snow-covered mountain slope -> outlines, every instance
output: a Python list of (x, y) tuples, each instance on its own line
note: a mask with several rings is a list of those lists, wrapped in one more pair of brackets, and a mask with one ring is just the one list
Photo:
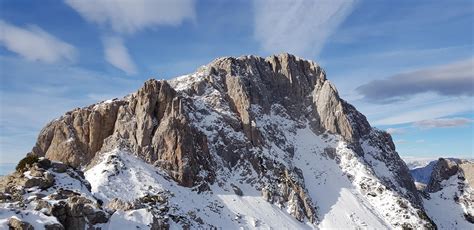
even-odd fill
[(437, 225), (441, 229), (472, 229), (474, 225), (474, 161), (455, 159), (451, 158), (447, 159), (439, 158), (431, 168), (432, 172), (426, 187), (423, 192), (425, 193), (423, 201), (425, 209), (428, 215)]
[[(209, 228), (213, 226), (225, 229), (235, 229), (245, 225), (251, 228), (266, 228), (307, 229), (312, 228), (311, 224), (298, 221), (292, 217), (284, 210), (267, 202), (255, 188), (239, 181), (240, 175), (229, 175), (224, 184), (214, 185), (207, 191), (200, 193), (179, 185), (164, 173), (128, 152), (114, 150), (102, 156), (103, 160), (85, 173), (86, 179), (92, 184), (92, 192), (107, 205), (116, 198), (126, 202), (134, 202), (137, 198), (149, 196), (160, 196), (163, 205), (152, 211), (158, 211), (166, 207), (165, 215), (170, 217), (170, 228), (186, 226)], [(125, 215), (120, 212), (112, 215), (112, 225), (114, 225), (114, 215)], [(193, 219), (188, 220), (191, 215)]]
[[(104, 229), (149, 228), (153, 229), (182, 228), (262, 229), (361, 228), (375, 229), (434, 228), (434, 224), (426, 214), (423, 202), (406, 165), (399, 157), (389, 134), (371, 127), (364, 116), (352, 106), (340, 98), (336, 89), (326, 78), (325, 72), (315, 63), (287, 54), (263, 58), (251, 56), (219, 58), (194, 73), (168, 81), (149, 80), (136, 92), (122, 99), (111, 100), (68, 112), (50, 123), (42, 130), (30, 155), (44, 157), (83, 169), (92, 189), (79, 193), (76, 197), (89, 197), (97, 209), (108, 214), (99, 225)], [(87, 214), (75, 216), (79, 224), (68, 225), (61, 215), (54, 215), (65, 229), (81, 229), (91, 222)], [(12, 184), (0, 187), (3, 193), (7, 193)], [(20, 213), (31, 210), (17, 208)]]
[(470, 229), (474, 228), (474, 206), (472, 202), (474, 201), (474, 191), (470, 186), (466, 186), (457, 176), (453, 176), (442, 182), (443, 189), (437, 192), (431, 193), (429, 194), (429, 198), (424, 199), (424, 205), (428, 215), (437, 225), (441, 229)]

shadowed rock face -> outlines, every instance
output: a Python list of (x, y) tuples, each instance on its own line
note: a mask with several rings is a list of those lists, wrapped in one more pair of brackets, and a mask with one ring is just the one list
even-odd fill
[(448, 179), (452, 176), (456, 174), (457, 174), (459, 168), (458, 164), (454, 161), (448, 159), (440, 158), (436, 164), (435, 165), (432, 172), (430, 180), (426, 188), (428, 192), (436, 192), (440, 190), (441, 190), (441, 182)]

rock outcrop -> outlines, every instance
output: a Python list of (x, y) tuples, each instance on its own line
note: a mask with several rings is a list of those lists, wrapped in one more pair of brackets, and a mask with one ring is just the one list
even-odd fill
[(456, 175), (459, 171), (459, 167), (458, 163), (460, 163), (460, 161), (459, 160), (449, 159), (440, 158), (434, 166), (432, 172), (430, 179), (425, 190), (431, 193), (436, 192), (442, 189), (441, 182), (448, 179), (452, 176)]
[(9, 228), (13, 230), (34, 230), (33, 226), (29, 223), (24, 221), (22, 221), (16, 218), (13, 217), (9, 219), (8, 224)]
[[(52, 163), (47, 159), (41, 158), (31, 165), (26, 165), (22, 172), (16, 172), (0, 180), (0, 195), (3, 198), (0, 203), (11, 203), (9, 210), (15, 213), (21, 213), (29, 206), (33, 208), (39, 215), (52, 216), (56, 218), (58, 222), (54, 223), (45, 223), (43, 228), (53, 230), (62, 230), (66, 229), (75, 230), (82, 230), (87, 228), (93, 228), (95, 225), (108, 222), (109, 215), (104, 211), (90, 193), (90, 184), (84, 178), (83, 173), (59, 162)], [(16, 217), (9, 218), (9, 225), (11, 229), (25, 229), (30, 230), (35, 228), (29, 223), (21, 220)]]

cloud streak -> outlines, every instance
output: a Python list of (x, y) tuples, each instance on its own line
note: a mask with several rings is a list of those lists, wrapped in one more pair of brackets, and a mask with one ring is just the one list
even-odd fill
[(143, 29), (159, 25), (178, 25), (187, 19), (194, 19), (195, 15), (195, 9), (193, 0), (105, 0), (88, 1), (78, 0), (66, 0), (66, 3), (80, 14), (84, 18), (88, 21), (109, 27), (116, 32), (126, 34), (131, 34)]
[(425, 120), (419, 121), (414, 123), (415, 126), (426, 129), (433, 128), (445, 128), (463, 126), (468, 124), (471, 123), (471, 120), (466, 118), (447, 118), (443, 119), (437, 119)]
[(137, 69), (135, 64), (129, 54), (128, 50), (123, 43), (122, 39), (118, 37), (107, 37), (103, 39), (105, 60), (115, 67), (125, 72), (129, 75), (137, 74)]
[(392, 135), (400, 135), (405, 133), (405, 130), (401, 128), (388, 128), (387, 127), (386, 132)]
[(474, 96), (474, 59), (469, 59), (436, 67), (398, 74), (383, 80), (375, 80), (355, 88), (357, 92), (363, 95), (364, 99), (370, 102), (377, 103), (389, 103), (403, 100), (411, 96), (422, 93), (433, 92), (445, 96)]
[(418, 121), (435, 119), (448, 116), (453, 116), (464, 113), (472, 113), (474, 109), (471, 98), (452, 98), (452, 99), (431, 104), (426, 105), (420, 104), (411, 105), (399, 104), (394, 105), (388, 104), (379, 106), (375, 109), (383, 110), (387, 107), (387, 110), (378, 115), (370, 124), (378, 126), (381, 125), (394, 125), (418, 122)]
[(273, 53), (288, 52), (300, 55), (318, 55), (329, 37), (345, 19), (351, 13), (356, 1), (350, 0), (316, 0), (312, 1), (306, 0), (285, 1), (279, 0), (275, 1), (263, 0), (258, 0), (254, 2), (255, 19), (255, 36), (265, 51)]
[(38, 61), (46, 63), (55, 63), (63, 60), (72, 61), (75, 59), (77, 53), (75, 47), (57, 38), (38, 27), (32, 25), (25, 28), (18, 27), (2, 20), (0, 20), (0, 44), (10, 51), (15, 53), (28, 60), (33, 61)]

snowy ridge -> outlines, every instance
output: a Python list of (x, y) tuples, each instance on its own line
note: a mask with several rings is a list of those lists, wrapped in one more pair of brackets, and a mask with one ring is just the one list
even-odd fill
[[(91, 183), (93, 193), (105, 201), (105, 206), (111, 200), (115, 198), (128, 201), (150, 194), (163, 194), (167, 197), (170, 208), (168, 215), (179, 216), (194, 213), (207, 227), (217, 226), (227, 229), (234, 229), (240, 226), (246, 226), (250, 229), (275, 227), (282, 227), (288, 229), (312, 228), (311, 225), (300, 223), (282, 210), (268, 203), (260, 196), (259, 192), (250, 186), (241, 184), (238, 176), (227, 178), (226, 184), (217, 185), (212, 187), (212, 192), (198, 193), (187, 188), (180, 186), (175, 182), (169, 179), (155, 168), (128, 152), (115, 150), (104, 155), (103, 161), (85, 172), (86, 177)], [(109, 229), (115, 229), (111, 226), (122, 226), (125, 222), (129, 225), (138, 222), (149, 224), (152, 217), (145, 217), (152, 214), (145, 210), (115, 212), (111, 218)], [(238, 185), (244, 195), (242, 196), (236, 195), (232, 189), (231, 184)], [(172, 221), (171, 228), (180, 228), (183, 224)], [(127, 217), (138, 215), (137, 212), (146, 219), (141, 220)], [(189, 222), (190, 226), (198, 227), (197, 223)]]

